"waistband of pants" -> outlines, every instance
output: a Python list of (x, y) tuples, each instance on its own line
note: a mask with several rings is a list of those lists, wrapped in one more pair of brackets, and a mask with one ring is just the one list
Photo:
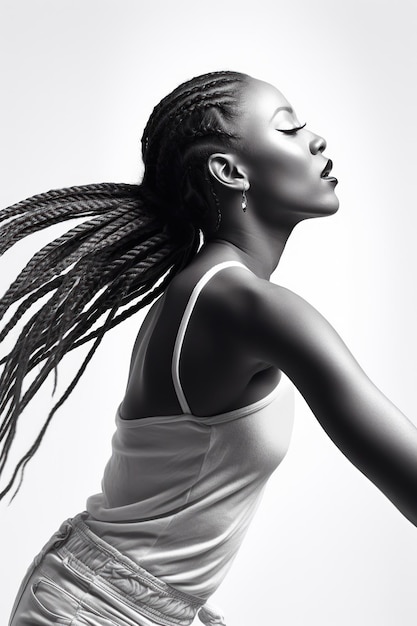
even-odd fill
[(94, 581), (95, 585), (103, 588), (109, 593), (115, 593), (123, 598), (124, 602), (130, 606), (140, 614), (162, 626), (190, 626), (198, 611), (198, 618), (207, 626), (226, 626), (222, 615), (215, 609), (204, 603), (204, 600), (177, 590), (153, 575), (92, 532), (84, 522), (85, 513), (82, 513), (64, 522), (42, 551), (43, 554), (52, 547), (56, 550), (73, 574), (87, 582)]

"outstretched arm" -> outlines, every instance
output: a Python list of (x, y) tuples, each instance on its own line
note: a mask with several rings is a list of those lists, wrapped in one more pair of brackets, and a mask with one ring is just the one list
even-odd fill
[(413, 524), (417, 526), (417, 429), (399, 409), (393, 405), (367, 377), (332, 326), (307, 302), (287, 289), (263, 281), (255, 295), (248, 335), (253, 343), (252, 348), (259, 357), (283, 370), (294, 383), (306, 400), (321, 425), (333, 441), (351, 462), (377, 486)]

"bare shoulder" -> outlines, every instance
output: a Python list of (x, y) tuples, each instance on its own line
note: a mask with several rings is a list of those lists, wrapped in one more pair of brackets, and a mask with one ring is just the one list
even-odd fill
[(237, 266), (218, 273), (207, 285), (204, 289), (207, 312), (214, 316), (221, 315), (223, 319), (230, 319), (235, 322), (244, 323), (247, 331), (258, 339), (271, 337), (271, 332), (276, 340), (281, 333), (287, 337), (289, 331), (299, 329), (312, 330), (322, 326), (330, 327), (323, 316), (310, 304), (302, 297), (284, 286), (278, 285), (260, 277), (242, 267)]
[[(200, 313), (206, 312), (210, 316), (225, 318), (231, 316), (235, 318), (244, 317), (246, 311), (256, 293), (256, 284), (261, 280), (241, 263), (225, 267), (213, 274), (210, 272), (217, 267), (200, 265), (189, 266), (173, 279), (167, 290), (167, 298), (173, 305), (178, 304), (179, 308), (183, 309), (183, 303), (190, 300), (193, 290), (198, 287), (198, 308)], [(199, 282), (204, 278), (204, 282)]]
[(220, 314), (241, 338), (247, 352), (253, 359), (258, 360), (284, 371), (304, 395), (324, 394), (324, 389), (339, 388), (348, 381), (363, 380), (364, 373), (338, 333), (322, 314), (301, 296), (287, 288), (262, 279), (252, 274), (245, 276), (242, 271), (219, 278), (218, 286), (221, 297), (215, 306), (213, 301), (211, 315)]
[(261, 301), (268, 297), (268, 281), (261, 279), (245, 267), (241, 265), (235, 265), (223, 269), (211, 277), (204, 286), (198, 298), (198, 310), (201, 321), (205, 320), (208, 326), (226, 330), (233, 330), (233, 335), (246, 334), (253, 321), (251, 314), (255, 307), (260, 308)]
[[(207, 281), (199, 298), (199, 316), (206, 317), (208, 324), (232, 325), (235, 331), (242, 330), (248, 342), (255, 341), (259, 349), (263, 340), (267, 343), (272, 339), (276, 342), (280, 335), (287, 338), (290, 331), (302, 327), (307, 330), (326, 323), (325, 319), (304, 299), (289, 289), (259, 277), (242, 265), (226, 267), (214, 275)], [(196, 273), (191, 271), (175, 288), (175, 300), (180, 301), (187, 298), (198, 280)]]
[(216, 337), (227, 337), (228, 343), (234, 338), (248, 355), (284, 370), (285, 363), (280, 363), (281, 357), (293, 352), (293, 348), (300, 343), (308, 343), (310, 337), (322, 337), (327, 343), (331, 334), (336, 339), (336, 334), (324, 318), (303, 298), (286, 288), (259, 277), (242, 265), (227, 266), (213, 275), (209, 274), (211, 267), (197, 266), (189, 267), (175, 278), (169, 289), (167, 303), (171, 319), (182, 312), (194, 289), (204, 275), (208, 278), (199, 296), (193, 317), (197, 316), (200, 331), (208, 332), (212, 331)]
[[(285, 372), (304, 397), (320, 424), (343, 454), (392, 500), (409, 519), (416, 520), (415, 496), (417, 485), (416, 459), (417, 429), (381, 392), (369, 379), (339, 335), (326, 318), (302, 297), (287, 288), (262, 279), (242, 268), (234, 267), (217, 275), (208, 283), (201, 311), (210, 346), (221, 346), (221, 356), (214, 371), (220, 370), (220, 379), (243, 364), (262, 363), (262, 367), (268, 364)], [(227, 359), (231, 353), (238, 365), (230, 368)]]

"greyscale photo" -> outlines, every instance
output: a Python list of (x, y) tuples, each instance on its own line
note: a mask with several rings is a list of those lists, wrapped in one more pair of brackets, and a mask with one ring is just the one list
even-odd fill
[[(88, 3), (81, 23), (81, 3), (62, 1), (61, 12), (51, 9), (33, 58), (46, 84), (54, 67), (57, 83), (42, 95), (41, 78), (31, 88), (33, 107), (18, 94), (30, 86), (30, 58), (15, 57), (20, 72), (5, 71), (13, 119), (5, 162), (13, 176), (0, 209), (0, 351), (0, 524), (3, 554), (4, 619), (11, 626), (81, 625), (86, 626), (245, 626), (263, 624), (294, 626), (307, 621), (313, 625), (410, 626), (414, 619), (413, 572), (417, 519), (417, 418), (412, 403), (415, 338), (412, 307), (416, 253), (398, 241), (402, 219), (414, 219), (403, 201), (413, 163), (415, 124), (404, 111), (377, 125), (368, 119), (372, 85), (354, 86), (354, 60), (345, 61), (343, 78), (310, 66), (306, 44), (300, 44), (291, 69), (291, 35), (297, 23), (290, 19), (283, 42), (266, 42), (257, 59), (243, 45), (230, 55), (208, 45), (194, 57), (184, 42), (164, 67), (130, 36), (142, 10), (135, 1)], [(59, 24), (72, 23), (86, 43), (92, 38), (104, 57), (78, 53), (68, 29), (62, 36), (63, 67), (59, 67)], [(384, 116), (392, 110), (393, 90), (375, 82)], [(5, 23), (17, 28), (19, 7), (4, 6)], [(375, 184), (373, 171), (383, 163), (392, 174)], [(147, 45), (157, 19), (156, 8), (148, 10)], [(278, 15), (285, 4), (260, 3), (259, 7)], [(381, 33), (389, 28), (392, 8), (377, 25)], [(301, 0), (286, 11), (293, 17), (308, 4)], [(103, 18), (103, 30), (81, 29)], [(282, 68), (274, 69), (273, 51), (279, 50)], [(110, 94), (102, 109), (97, 89)], [(355, 26), (360, 4), (354, 4), (350, 18)], [(21, 1), (34, 21), (40, 14)], [(250, 33), (251, 20), (245, 16), (242, 29)], [(39, 143), (25, 136), (25, 123)], [(295, 74), (304, 64), (303, 83)], [(394, 578), (399, 587), (388, 597)], [(114, 27), (120, 35), (106, 39)], [(335, 14), (327, 22), (341, 24)], [(50, 55), (53, 40), (58, 56)]]

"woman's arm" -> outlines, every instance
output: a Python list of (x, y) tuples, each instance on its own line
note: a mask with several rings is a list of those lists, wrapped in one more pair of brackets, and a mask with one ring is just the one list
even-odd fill
[(323, 428), (347, 458), (377, 486), (413, 524), (417, 526), (417, 428), (381, 392), (367, 377), (332, 326), (307, 302), (287, 289), (262, 281), (258, 286), (252, 302), (249, 328), (247, 336), (252, 343), (251, 347), (256, 355), (283, 370), (289, 377), (304, 397)]

